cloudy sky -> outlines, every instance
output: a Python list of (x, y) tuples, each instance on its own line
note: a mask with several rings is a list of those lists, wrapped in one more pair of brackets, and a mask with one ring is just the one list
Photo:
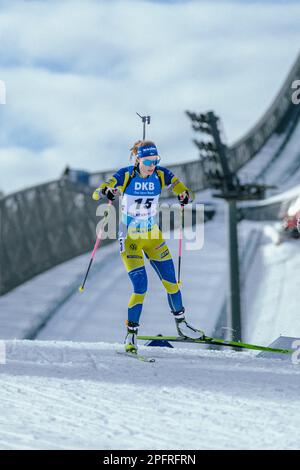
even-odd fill
[(152, 123), (147, 129), (147, 136), (156, 142), (165, 164), (197, 158), (197, 151), (191, 140), (194, 136), (189, 122), (184, 113), (186, 109), (199, 112), (212, 109), (222, 117), (228, 142), (232, 143), (244, 134), (258, 119), (274, 98), (299, 52), (300, 38), (300, 1), (286, 1), (166, 0), (0, 0), (0, 79), (6, 83), (6, 105), (0, 105), (0, 189), (9, 192), (58, 177), (66, 165), (91, 171), (126, 166), (129, 160), (129, 149), (134, 141), (141, 137), (142, 127), (135, 113), (152, 115)]

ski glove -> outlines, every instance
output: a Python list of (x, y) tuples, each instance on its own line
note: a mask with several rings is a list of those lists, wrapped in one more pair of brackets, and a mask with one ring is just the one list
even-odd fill
[(104, 195), (111, 201), (115, 200), (115, 195), (117, 191), (117, 190), (108, 187), (104, 187), (102, 190), (102, 194)]
[(183, 191), (179, 196), (178, 194), (178, 198), (181, 205), (185, 205), (189, 203), (189, 192), (187, 191)]
[(107, 187), (102, 188), (104, 189), (99, 188), (95, 190), (92, 196), (93, 199), (97, 201), (101, 198), (102, 195), (105, 195), (108, 199), (112, 201), (115, 199), (115, 195), (117, 191), (117, 190)]

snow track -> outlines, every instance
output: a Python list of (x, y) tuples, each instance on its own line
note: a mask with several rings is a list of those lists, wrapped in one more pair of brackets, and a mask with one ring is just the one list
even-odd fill
[(0, 420), (0, 449), (210, 449), (214, 448), (235, 449), (286, 449), (299, 448), (300, 417), (299, 412), (299, 388), (300, 368), (291, 363), (257, 358), (253, 353), (239, 353), (231, 351), (206, 351), (197, 346), (193, 349), (141, 348), (144, 353), (155, 357), (157, 361), (153, 364), (134, 361), (117, 355), (115, 351), (123, 348), (120, 344), (27, 341), (6, 341), (7, 365), (0, 365), (0, 397), (2, 410)]

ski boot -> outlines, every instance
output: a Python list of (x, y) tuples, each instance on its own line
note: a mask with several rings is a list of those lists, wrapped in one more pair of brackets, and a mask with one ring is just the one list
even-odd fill
[(131, 353), (136, 354), (138, 349), (137, 344), (137, 336), (139, 323), (127, 321), (127, 334), (125, 340), (125, 351)]
[(184, 313), (185, 313), (184, 307), (181, 311), (177, 312), (172, 311), (176, 323), (176, 327), (178, 332), (178, 335), (181, 337), (193, 339), (204, 339), (205, 335), (204, 331), (197, 329), (192, 326), (186, 321)]

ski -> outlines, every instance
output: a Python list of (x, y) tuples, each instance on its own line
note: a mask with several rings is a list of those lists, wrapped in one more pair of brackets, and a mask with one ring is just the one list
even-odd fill
[(215, 338), (210, 337), (206, 336), (202, 339), (193, 339), (184, 337), (174, 336), (138, 336), (137, 339), (142, 340), (163, 340), (173, 342), (189, 343), (193, 343), (222, 346), (226, 346), (235, 348), (256, 350), (263, 351), (273, 352), (285, 354), (290, 354), (295, 351), (291, 349), (283, 349), (268, 347), (246, 343)]
[(134, 353), (123, 351), (117, 351), (117, 354), (133, 358), (137, 359), (144, 362), (148, 362), (152, 363), (155, 362), (155, 359), (150, 357), (145, 356), (138, 353)]

